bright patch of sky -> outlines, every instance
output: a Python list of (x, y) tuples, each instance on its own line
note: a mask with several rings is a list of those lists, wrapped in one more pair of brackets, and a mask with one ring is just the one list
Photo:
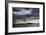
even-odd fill
[(31, 14), (32, 13), (32, 9), (27, 10), (23, 9), (21, 9), (20, 13), (19, 11), (17, 12), (13, 12), (13, 14), (22, 15)]

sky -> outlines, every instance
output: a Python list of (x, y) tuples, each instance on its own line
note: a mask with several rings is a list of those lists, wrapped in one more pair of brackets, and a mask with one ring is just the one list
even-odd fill
[(35, 16), (39, 16), (39, 8), (23, 8), (17, 7), (13, 7), (13, 17), (15, 18), (19, 18), (30, 17)]
[(23, 9), (21, 9), (20, 13), (19, 11), (17, 12), (14, 11), (13, 13), (18, 15), (22, 15), (31, 14), (32, 13), (32, 9), (27, 10)]

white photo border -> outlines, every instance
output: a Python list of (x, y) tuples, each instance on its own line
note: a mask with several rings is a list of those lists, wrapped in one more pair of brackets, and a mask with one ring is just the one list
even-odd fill
[[(8, 33), (17, 32), (21, 32), (32, 31), (42, 31), (43, 29), (43, 5), (41, 4), (28, 4), (16, 3), (9, 3), (8, 6)], [(30, 27), (22, 28), (24, 27), (20, 28), (12, 28), (12, 7), (27, 7), (30, 8), (30, 7), (33, 8), (40, 8), (40, 27)], [(24, 5), (25, 6), (23, 6), (23, 5)], [(30, 29), (30, 30), (29, 31), (29, 29)]]

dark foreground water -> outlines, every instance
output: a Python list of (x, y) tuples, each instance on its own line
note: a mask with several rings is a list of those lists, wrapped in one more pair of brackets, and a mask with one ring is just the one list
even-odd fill
[(13, 24), (13, 27), (39, 27), (39, 23), (29, 23), (27, 24)]

